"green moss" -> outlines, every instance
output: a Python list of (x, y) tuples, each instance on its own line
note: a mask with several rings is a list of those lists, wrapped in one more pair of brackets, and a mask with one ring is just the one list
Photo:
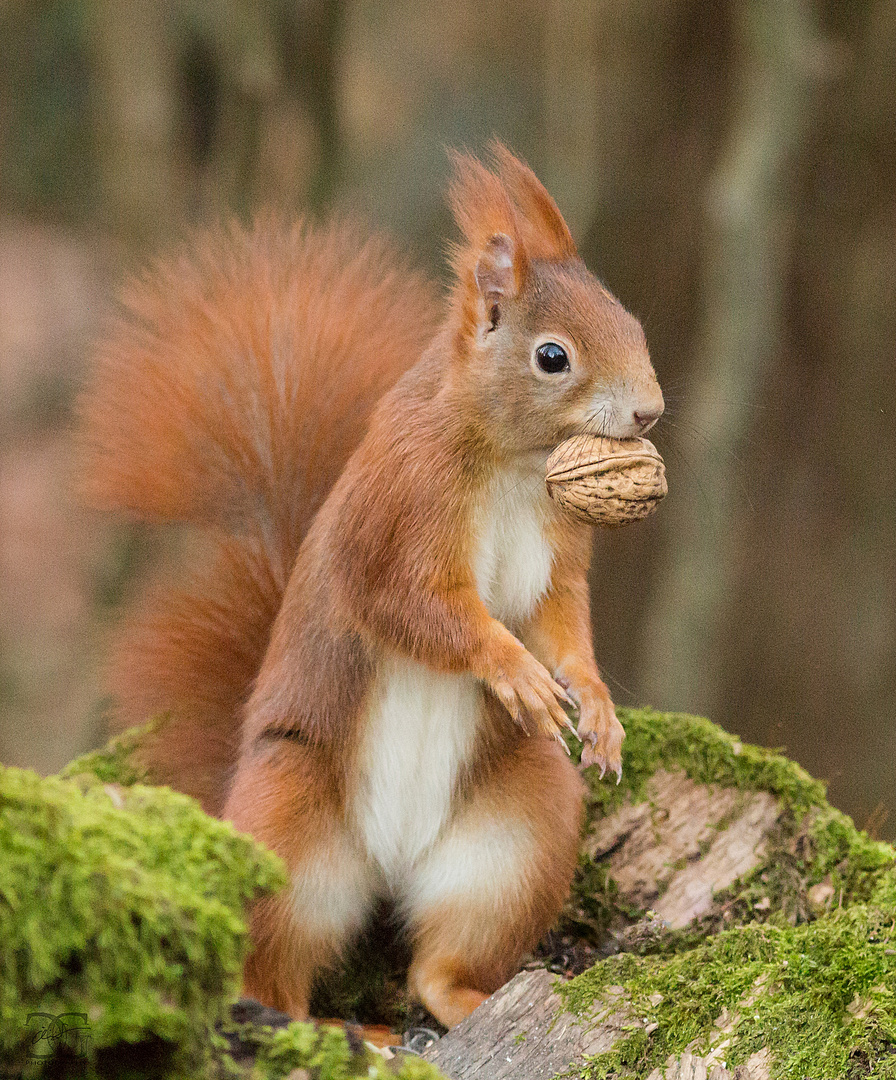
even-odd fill
[(796, 816), (800, 817), (814, 807), (826, 806), (824, 783), (810, 777), (798, 764), (775, 752), (744, 743), (706, 719), (677, 713), (660, 713), (650, 709), (618, 709), (618, 715), (626, 731), (626, 739), (623, 745), (623, 774), (620, 784), (599, 780), (595, 769), (587, 772), (592, 809), (610, 812), (629, 798), (639, 802), (643, 797), (646, 783), (659, 767), (668, 770), (680, 769), (697, 782), (773, 793)]
[[(248, 943), (243, 911), (254, 895), (280, 887), (285, 881), (279, 860), (227, 824), (208, 818), (192, 800), (166, 789), (106, 784), (85, 772), (73, 779), (41, 778), (30, 772), (11, 768), (0, 771), (0, 1045), (5, 1063), (26, 1057), (35, 1039), (31, 1013), (88, 1015), (91, 1059), (101, 1066), (108, 1049), (130, 1044), (135, 1055), (155, 1062), (156, 1075), (174, 1075), (198, 1062), (205, 1052), (208, 1028), (238, 995), (242, 963)], [(93, 758), (101, 776), (106, 770)]]
[(91, 776), (105, 783), (116, 783), (128, 786), (139, 783), (151, 783), (151, 778), (145, 765), (141, 763), (138, 752), (146, 737), (157, 732), (166, 722), (166, 717), (162, 715), (141, 726), (132, 728), (113, 738), (102, 748), (82, 755), (72, 761), (57, 775), (61, 778), (68, 779), (86, 775)]
[(873, 840), (863, 831), (857, 829), (849, 816), (827, 805), (813, 816), (808, 830), (809, 838), (806, 872), (810, 884), (815, 884), (830, 876), (835, 891), (834, 902), (839, 906), (870, 899), (884, 878), (892, 879), (887, 872), (893, 867), (896, 851), (890, 844)]
[(304, 1023), (295, 1023), (281, 1029), (261, 1028), (250, 1025), (224, 1025), (223, 1030), (228, 1033), (238, 1033), (243, 1044), (251, 1046), (254, 1057), (252, 1080), (279, 1080), (298, 1068), (314, 1070), (314, 1076), (320, 1080), (350, 1080), (355, 1077), (379, 1080), (443, 1080), (441, 1073), (431, 1064), (409, 1056), (394, 1071), (382, 1057), (371, 1052), (353, 1053), (343, 1030)]
[[(623, 955), (603, 961), (581, 976), (558, 988), (568, 1011), (590, 1017), (610, 986), (621, 986), (633, 1016), (657, 1026), (649, 1034), (640, 1022), (610, 1053), (593, 1057), (578, 1074), (587, 1078), (642, 1077), (684, 1051), (705, 1055), (724, 1039), (731, 1039), (720, 1054), (728, 1068), (735, 1068), (765, 1046), (772, 1052), (772, 1077), (816, 1080), (896, 1077), (896, 928), (893, 910), (857, 905), (794, 928), (760, 925), (735, 928), (716, 935), (690, 951), (668, 958)], [(731, 1033), (721, 1034), (714, 1026), (725, 1010), (738, 1019)], [(597, 1016), (611, 1008), (598, 1006)]]
[(599, 945), (609, 931), (619, 928), (637, 919), (643, 914), (642, 910), (626, 902), (620, 897), (617, 884), (605, 866), (581, 855), (569, 899), (565, 906), (557, 928), (561, 934), (572, 937), (592, 945)]

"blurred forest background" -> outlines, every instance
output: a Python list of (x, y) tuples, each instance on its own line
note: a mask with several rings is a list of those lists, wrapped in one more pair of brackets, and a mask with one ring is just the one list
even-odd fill
[(437, 275), (450, 225), (442, 194), (447, 171), (445, 146), (481, 147), (494, 132), (531, 163), (561, 204), (589, 265), (644, 323), (669, 409), (655, 436), (669, 468), (670, 498), (648, 523), (597, 537), (593, 592), (597, 655), (617, 700), (706, 714), (746, 739), (783, 748), (830, 784), (832, 799), (882, 836), (896, 835), (896, 736), (896, 118), (896, 0), (295, 0), (7, 0), (0, 8), (0, 760), (49, 771), (103, 737), (100, 668), (106, 634), (137, 582), (172, 544), (79, 508), (72, 477), (71, 405), (89, 354), (125, 274), (194, 225), (269, 204), (317, 214), (344, 207), (395, 233)]

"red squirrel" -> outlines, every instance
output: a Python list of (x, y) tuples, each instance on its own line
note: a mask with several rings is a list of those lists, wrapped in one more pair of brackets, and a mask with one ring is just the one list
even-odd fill
[(148, 752), (156, 774), (275, 850), (287, 863), (291, 885), (255, 907), (243, 992), (299, 1018), (306, 1017), (314, 973), (335, 962), (383, 897), (395, 903), (412, 946), (409, 988), (442, 1024), (455, 1025), (504, 982), (555, 919), (571, 885), (582, 815), (583, 785), (557, 737), (574, 702), (585, 763), (620, 773), (623, 731), (593, 657), (587, 579), (591, 530), (564, 516), (545, 494), (544, 461), (557, 443), (582, 431), (622, 438), (643, 435), (663, 412), (663, 400), (640, 325), (585, 267), (556, 204), (528, 166), (495, 143), (490, 164), (456, 153), (449, 199), (463, 239), (453, 249), (454, 288), (443, 302), (378, 239), (346, 227), (285, 226), (274, 219), (202, 237), (129, 288), (120, 321), (100, 351), (83, 403), (87, 489), (96, 504), (121, 507), (148, 520), (186, 520), (202, 526), (207, 542), (184, 585), (154, 587), (122, 635), (113, 669), (122, 726), (166, 709), (172, 718)]

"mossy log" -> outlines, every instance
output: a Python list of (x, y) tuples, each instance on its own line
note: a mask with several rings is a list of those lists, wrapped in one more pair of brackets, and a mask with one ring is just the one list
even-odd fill
[(785, 757), (744, 744), (702, 719), (641, 711), (626, 713), (626, 771), (619, 789), (592, 780), (590, 812), (577, 880), (558, 932), (569, 940), (580, 934), (603, 959), (566, 981), (544, 970), (526, 970), (426, 1053), (452, 1079), (520, 1080), (556, 1076), (650, 1080), (765, 1080), (777, 1077), (825, 1080), (896, 1077), (896, 851), (870, 839), (825, 801), (823, 786)]

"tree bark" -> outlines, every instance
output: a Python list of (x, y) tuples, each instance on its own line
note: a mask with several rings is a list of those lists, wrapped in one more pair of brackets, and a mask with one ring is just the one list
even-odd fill
[[(439, 1068), (449, 1080), (520, 1080), (565, 1075), (572, 1065), (583, 1065), (585, 1058), (609, 1051), (619, 1039), (645, 1023), (628, 1009), (620, 994), (617, 1007), (591, 1025), (562, 1012), (562, 1001), (553, 988), (555, 978), (544, 970), (521, 972), (471, 1015), (428, 1050), (424, 1057)], [(711, 1057), (685, 1053), (649, 1073), (645, 1080), (770, 1080), (768, 1055), (760, 1050), (744, 1065), (731, 1071)]]

